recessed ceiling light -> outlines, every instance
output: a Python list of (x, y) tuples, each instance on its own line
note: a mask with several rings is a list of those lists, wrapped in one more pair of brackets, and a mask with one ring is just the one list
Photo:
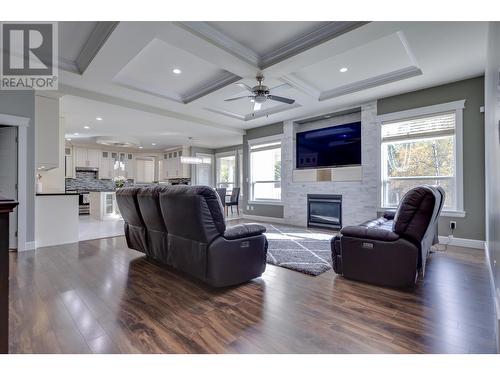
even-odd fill
[(75, 136), (78, 136), (80, 134), (78, 133), (74, 133)]
[(88, 126), (84, 126), (84, 129), (90, 129), (90, 127)]
[(180, 69), (176, 68), (175, 68), (171, 71), (175, 74), (177, 74), (177, 75), (182, 73), (182, 71)]
[(152, 146), (156, 146), (156, 143), (152, 143)]
[(143, 149), (143, 146), (140, 146), (137, 148), (142, 149)]
[(104, 119), (101, 117), (96, 117), (97, 122), (98, 121), (102, 121)]
[(346, 67), (341, 67), (339, 71), (343, 73), (348, 71), (348, 68)]
[(67, 138), (67, 141), (71, 141), (71, 138)]

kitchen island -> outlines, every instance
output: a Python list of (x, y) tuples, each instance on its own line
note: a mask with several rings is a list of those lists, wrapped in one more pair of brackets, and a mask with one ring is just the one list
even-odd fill
[(78, 215), (78, 193), (47, 192), (47, 193), (36, 193), (35, 216), (35, 235), (36, 247), (52, 246), (62, 244), (78, 242), (78, 230), (79, 226)]

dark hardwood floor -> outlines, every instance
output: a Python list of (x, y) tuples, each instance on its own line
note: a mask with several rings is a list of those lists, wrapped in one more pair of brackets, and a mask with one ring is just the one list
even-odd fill
[(35, 252), (10, 253), (11, 282), (10, 325), (10, 353), (491, 353), (495, 352), (494, 329), (494, 310), (488, 272), (482, 251), (455, 247), (431, 255), (425, 279), (420, 282), (414, 293), (392, 290), (354, 282), (338, 277), (331, 271), (315, 277), (269, 265), (263, 277), (238, 287), (221, 290), (208, 288), (173, 271), (148, 262), (143, 255), (127, 248), (123, 236), (40, 249)]

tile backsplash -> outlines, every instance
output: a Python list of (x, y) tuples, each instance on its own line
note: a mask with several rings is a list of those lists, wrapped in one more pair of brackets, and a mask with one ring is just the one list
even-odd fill
[[(76, 174), (75, 178), (66, 178), (65, 182), (66, 186), (66, 191), (70, 190), (87, 191), (115, 191), (115, 182), (112, 180), (107, 180), (97, 179), (97, 171), (87, 170), (89, 171), (78, 170)], [(134, 181), (132, 180), (127, 180), (125, 185), (133, 185)]]

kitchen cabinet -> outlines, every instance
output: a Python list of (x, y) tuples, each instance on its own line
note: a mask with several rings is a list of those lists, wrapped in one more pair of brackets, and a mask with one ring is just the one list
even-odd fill
[(181, 162), (181, 158), (184, 154), (186, 157), (189, 153), (189, 147), (182, 147), (184, 148), (169, 150), (165, 151), (162, 155), (162, 162), (160, 168), (160, 176), (161, 176), (160, 180), (165, 180), (177, 178), (190, 178), (190, 164), (184, 164)]
[(74, 159), (75, 167), (99, 168), (100, 150), (75, 147), (74, 150)]
[(125, 166), (125, 177), (128, 179), (133, 179), (135, 176), (136, 163), (135, 162), (135, 155), (131, 153), (127, 153), (126, 155)]
[(113, 166), (114, 162), (112, 158), (111, 157), (111, 152), (107, 151), (101, 151), (101, 153), (99, 163), (99, 178), (102, 179), (111, 179), (114, 177), (113, 174)]
[(65, 149), (64, 153), (65, 157), (65, 177), (68, 178), (75, 178), (75, 173), (74, 162), (73, 151), (72, 147), (70, 147), (66, 146)]

